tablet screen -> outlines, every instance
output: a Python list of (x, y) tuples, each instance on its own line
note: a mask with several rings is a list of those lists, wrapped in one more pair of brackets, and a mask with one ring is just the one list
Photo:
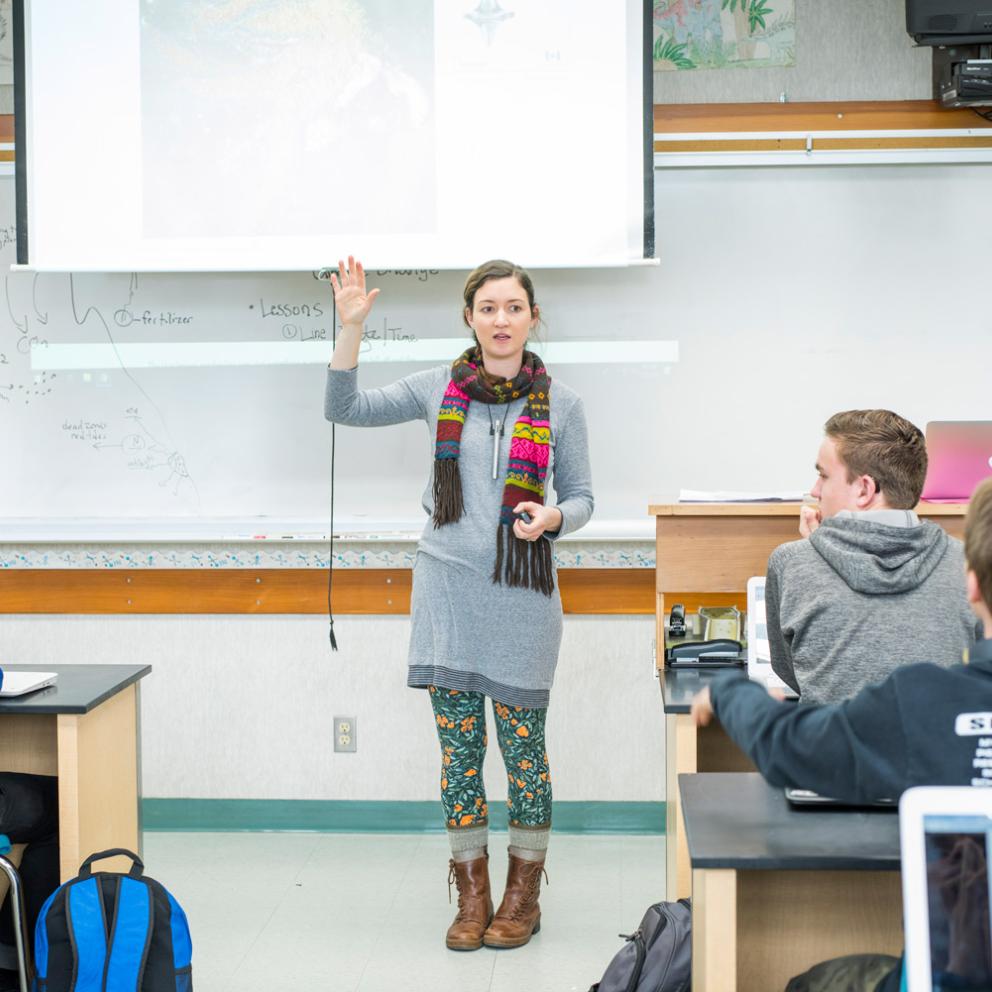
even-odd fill
[(963, 815), (924, 815), (924, 824), (932, 990), (992, 990), (992, 932), (990, 928), (990, 906), (992, 902), (988, 874), (988, 856), (992, 830), (992, 817), (967, 814)]

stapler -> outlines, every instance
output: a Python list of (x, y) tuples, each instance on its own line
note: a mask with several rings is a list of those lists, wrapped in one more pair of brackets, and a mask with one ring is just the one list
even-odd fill
[(723, 638), (692, 642), (669, 646), (666, 652), (666, 666), (673, 668), (733, 667), (746, 665), (746, 656), (741, 641)]

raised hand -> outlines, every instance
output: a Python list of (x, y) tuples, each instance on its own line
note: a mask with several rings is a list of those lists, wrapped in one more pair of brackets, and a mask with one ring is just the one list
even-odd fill
[(376, 297), (379, 293), (379, 288), (366, 292), (365, 273), (361, 263), (356, 261), (353, 256), (349, 256), (347, 269), (344, 262), (339, 260), (338, 275), (332, 274), (330, 279), (333, 289), (338, 318), (344, 326), (353, 325), (362, 326), (366, 320)]

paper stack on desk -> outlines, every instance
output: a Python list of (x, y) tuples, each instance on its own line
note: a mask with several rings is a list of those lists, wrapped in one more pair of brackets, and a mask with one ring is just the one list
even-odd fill
[(719, 491), (705, 491), (684, 489), (679, 491), (679, 503), (696, 502), (731, 503), (792, 502), (802, 502), (805, 494), (799, 491), (739, 491), (735, 490)]

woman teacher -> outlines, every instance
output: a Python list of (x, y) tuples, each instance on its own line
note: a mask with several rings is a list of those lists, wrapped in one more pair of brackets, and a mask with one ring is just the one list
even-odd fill
[[(433, 469), (422, 500), (427, 519), (419, 544), (413, 575), (408, 685), (428, 690), (441, 747), (441, 796), (450, 845), (449, 880), (458, 886), (458, 912), (445, 937), (449, 949), (522, 946), (540, 927), (539, 891), (551, 829), (552, 789), (544, 724), (562, 636), (562, 611), (553, 556), (553, 541), (585, 525), (593, 509), (585, 417), (579, 396), (549, 376), (542, 360), (526, 347), (541, 318), (530, 276), (513, 263), (489, 260), (471, 273), (465, 284), (462, 317), (474, 340), (451, 364), (411, 375), (381, 389), (359, 390), (356, 365), (364, 326), (379, 290), (367, 290), (363, 265), (351, 258), (331, 278), (341, 330), (328, 373), (324, 415), (334, 423), (370, 427), (424, 419), (434, 445)], [(488, 803), (482, 775), (487, 742), (484, 703), (490, 697), (507, 777), (509, 817), (509, 870), (502, 901), (494, 915), (488, 872)], [(550, 505), (546, 486), (553, 480), (556, 502)]]

